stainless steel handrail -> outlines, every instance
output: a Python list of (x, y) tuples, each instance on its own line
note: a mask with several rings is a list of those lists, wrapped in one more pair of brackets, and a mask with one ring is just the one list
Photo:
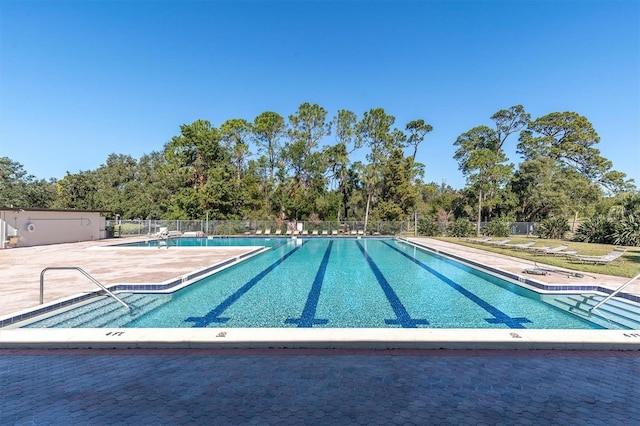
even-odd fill
[(640, 278), (640, 273), (622, 285), (617, 289), (606, 297), (592, 308), (588, 311), (591, 312), (598, 308), (617, 294), (621, 291), (627, 286), (633, 282), (637, 279)]
[(109, 290), (102, 284), (89, 274), (80, 267), (47, 267), (42, 270), (40, 276), (40, 304), (43, 304), (44, 286), (44, 275), (46, 271), (51, 270), (76, 270), (80, 272), (88, 278), (95, 284), (103, 290), (109, 295), (130, 311), (131, 311), (131, 307), (114, 294)]

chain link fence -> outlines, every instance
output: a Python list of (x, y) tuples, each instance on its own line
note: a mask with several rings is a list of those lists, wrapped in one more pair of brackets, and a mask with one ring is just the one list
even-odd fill
[[(279, 234), (287, 234), (287, 231), (313, 234), (315, 230), (320, 235), (324, 234), (333, 235), (365, 234), (364, 221), (325, 221), (321, 222), (299, 221), (290, 221), (249, 220), (237, 221), (195, 220), (108, 220), (106, 225), (107, 233), (107, 238), (150, 235), (155, 235), (161, 231), (187, 233), (197, 235), (218, 235), (222, 236), (243, 235), (252, 235), (259, 231), (263, 234), (267, 229), (272, 236), (279, 230)], [(398, 235), (404, 233), (414, 234), (414, 222), (390, 222), (374, 221), (367, 224), (366, 235)]]
[[(314, 234), (316, 230), (319, 235), (325, 234), (330, 235), (356, 235), (360, 234), (373, 235), (418, 235), (415, 222), (411, 220), (401, 222), (377, 221), (370, 221), (365, 232), (364, 221), (323, 221), (319, 222), (303, 221), (247, 220), (238, 221), (194, 220), (107, 220), (107, 238), (150, 235), (155, 235), (162, 230), (199, 235), (217, 235), (222, 236), (245, 235), (252, 235), (259, 231), (263, 234), (267, 229), (273, 236), (279, 229), (281, 234), (287, 234), (287, 231)], [(509, 224), (510, 234), (516, 236), (535, 235), (538, 223), (530, 222), (513, 222)], [(444, 234), (446, 231), (446, 223), (437, 223)], [(482, 226), (487, 225), (483, 221)]]

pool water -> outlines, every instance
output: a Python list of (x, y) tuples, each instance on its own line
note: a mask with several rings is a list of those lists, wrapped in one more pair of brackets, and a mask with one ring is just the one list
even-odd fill
[[(444, 328), (488, 328), (585, 329), (602, 327), (542, 302), (539, 294), (458, 263), (392, 239), (311, 238), (282, 240), (270, 250), (199, 281), (172, 294), (118, 294), (133, 307), (132, 315), (108, 299), (34, 323), (29, 327), (135, 327), (140, 328), (223, 327)], [(86, 319), (87, 312), (93, 313), (93, 319)]]
[(240, 237), (224, 237), (196, 238), (186, 237), (172, 238), (168, 240), (158, 239), (152, 239), (145, 241), (140, 241), (129, 243), (118, 244), (117, 246), (126, 247), (158, 247), (159, 243), (164, 248), (167, 244), (171, 247), (175, 246), (180, 247), (208, 247), (241, 246), (258, 246), (275, 247), (283, 244), (287, 242), (290, 238), (274, 236), (270, 238), (248, 237), (250, 238)]

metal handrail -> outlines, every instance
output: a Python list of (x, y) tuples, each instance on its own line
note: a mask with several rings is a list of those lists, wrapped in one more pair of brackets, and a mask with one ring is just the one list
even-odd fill
[(640, 278), (640, 273), (622, 285), (617, 289), (606, 297), (592, 308), (588, 311), (591, 312), (598, 308), (617, 294), (621, 291), (627, 286), (633, 282), (637, 279)]
[(88, 278), (95, 284), (103, 290), (109, 295), (130, 311), (131, 311), (131, 307), (114, 294), (109, 290), (102, 284), (89, 274), (80, 267), (47, 267), (42, 270), (40, 276), (40, 304), (43, 304), (44, 284), (44, 275), (46, 271), (51, 270), (76, 270), (80, 272)]

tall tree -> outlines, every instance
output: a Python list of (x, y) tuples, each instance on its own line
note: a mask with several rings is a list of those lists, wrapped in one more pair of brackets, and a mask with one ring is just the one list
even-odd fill
[(501, 110), (492, 115), (490, 119), (494, 121), (497, 141), (496, 150), (501, 150), (507, 138), (512, 134), (520, 131), (526, 127), (530, 122), (531, 118), (522, 105), (517, 105), (505, 110)]
[[(343, 218), (348, 218), (348, 198), (352, 189), (348, 184), (350, 156), (361, 146), (361, 140), (357, 137), (356, 130), (357, 118), (356, 114), (348, 110), (339, 110), (334, 120), (335, 130), (336, 144), (326, 149), (326, 155), (329, 169), (332, 176), (338, 183), (338, 191), (341, 196), (341, 204), (343, 212)], [(340, 213), (337, 218), (340, 219)]]
[(404, 134), (396, 128), (392, 128), (395, 121), (395, 117), (386, 113), (383, 108), (376, 108), (368, 111), (363, 114), (363, 118), (357, 123), (357, 136), (363, 145), (368, 146), (369, 152), (366, 157), (369, 162), (368, 167), (361, 168), (361, 172), (360, 180), (365, 184), (365, 188), (367, 192), (367, 206), (365, 214), (365, 233), (368, 223), (368, 218), (372, 201), (375, 199), (376, 191), (380, 190), (379, 186), (381, 179), (383, 165), (388, 161), (394, 151), (403, 148), (406, 138)]
[(137, 164), (136, 160), (130, 156), (126, 155), (119, 155), (112, 153), (108, 157), (105, 163), (100, 166), (95, 172), (96, 188), (95, 201), (97, 208), (111, 211), (113, 214), (117, 214), (124, 217), (128, 209), (130, 191), (132, 186), (135, 185)]
[(68, 172), (64, 178), (56, 182), (56, 187), (58, 195), (57, 199), (54, 204), (55, 208), (75, 209), (90, 210), (99, 209), (95, 201), (95, 197), (97, 186), (96, 171), (81, 171), (78, 173), (72, 174)]
[[(526, 170), (533, 164), (546, 163), (556, 176), (562, 176), (567, 180), (564, 186), (553, 185), (555, 190), (565, 194), (566, 198), (575, 202), (566, 204), (574, 206), (574, 223), (585, 204), (596, 201), (593, 184), (612, 192), (624, 191), (633, 187), (630, 181), (625, 181), (625, 174), (612, 170), (612, 163), (600, 155), (600, 151), (593, 147), (601, 140), (592, 125), (585, 117), (573, 112), (554, 112), (541, 117), (529, 123), (527, 130), (521, 132), (517, 152), (522, 155), (523, 161), (520, 165), (520, 170)], [(526, 197), (520, 193), (521, 205)], [(520, 172), (520, 177), (527, 174)]]
[(22, 164), (14, 161), (7, 157), (0, 157), (0, 206), (13, 206), (23, 208), (46, 208), (52, 205), (56, 197), (55, 184), (55, 179), (48, 182), (44, 180), (38, 180), (32, 175), (27, 172)]
[(202, 217), (208, 212), (212, 218), (219, 219), (233, 217), (232, 187), (227, 186), (227, 182), (232, 180), (233, 173), (229, 154), (220, 140), (220, 132), (206, 120), (197, 120), (190, 124), (180, 126), (181, 135), (175, 136), (165, 146), (165, 155), (166, 165), (164, 169), (164, 176), (167, 183), (171, 186), (173, 195), (168, 206), (168, 216), (173, 219), (188, 219)]
[(392, 152), (390, 159), (383, 166), (382, 170), (381, 199), (385, 202), (383, 212), (376, 215), (379, 219), (393, 221), (401, 220), (412, 212), (417, 200), (418, 194), (415, 185), (412, 184), (413, 162), (412, 157), (404, 157), (403, 153), (399, 148)]
[(318, 149), (320, 141), (326, 136), (330, 135), (331, 123), (326, 121), (327, 111), (317, 104), (304, 103), (299, 106), (297, 113), (289, 116), (290, 126), (288, 132), (289, 141), (286, 147), (286, 158), (293, 170), (294, 176), (304, 189), (312, 185), (312, 179), (316, 177), (318, 173), (323, 173), (324, 169)]
[(421, 119), (411, 121), (406, 125), (405, 129), (408, 133), (407, 141), (407, 145), (413, 147), (413, 151), (411, 157), (414, 162), (417, 154), (418, 147), (423, 141), (427, 134), (433, 130), (433, 127), (425, 122)]
[(254, 136), (254, 140), (257, 146), (265, 153), (270, 171), (269, 177), (272, 182), (274, 178), (274, 172), (277, 162), (280, 158), (281, 148), (280, 140), (283, 136), (286, 128), (284, 118), (275, 112), (268, 111), (262, 113), (255, 118), (253, 123), (252, 130)]
[(482, 204), (486, 194), (495, 192), (501, 187), (505, 187), (512, 174), (512, 165), (506, 164), (507, 158), (503, 151), (496, 146), (500, 143), (496, 131), (486, 126), (478, 126), (459, 136), (453, 145), (458, 146), (453, 158), (459, 161), (459, 168), (467, 178), (467, 183), (476, 190), (478, 195), (477, 224), (477, 232), (480, 233), (480, 229), (482, 217)]
[(159, 219), (167, 217), (167, 213), (169, 209), (169, 203), (172, 196), (172, 187), (167, 184), (168, 172), (166, 161), (162, 152), (154, 151), (149, 154), (143, 155), (138, 162), (136, 170), (136, 187), (129, 192), (127, 197), (129, 201), (125, 217), (133, 218), (138, 217), (148, 219)]
[(234, 214), (241, 215), (244, 199), (242, 184), (243, 176), (245, 171), (247, 158), (251, 155), (249, 148), (249, 140), (251, 129), (250, 123), (243, 119), (232, 119), (224, 122), (221, 126), (220, 131), (221, 141), (226, 147), (235, 170), (235, 175), (233, 196)]
[(555, 112), (541, 117), (530, 123), (527, 131), (522, 132), (518, 146), (518, 153), (522, 154), (524, 161), (545, 156), (555, 161), (559, 167), (565, 167), (572, 168), (586, 178), (612, 191), (623, 191), (631, 188), (631, 182), (624, 180), (626, 176), (622, 173), (611, 170), (612, 163), (600, 155), (600, 151), (593, 146), (600, 142), (600, 138), (587, 118), (574, 112)]

